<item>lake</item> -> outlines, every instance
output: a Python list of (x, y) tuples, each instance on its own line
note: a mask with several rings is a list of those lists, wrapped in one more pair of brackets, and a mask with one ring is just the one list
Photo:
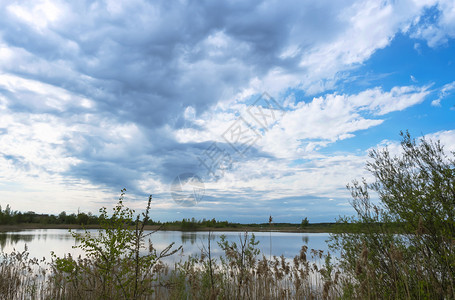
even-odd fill
[[(0, 252), (9, 253), (14, 249), (22, 251), (26, 245), (31, 257), (35, 257), (39, 259), (45, 257), (47, 261), (50, 259), (50, 252), (54, 251), (57, 256), (62, 256), (67, 253), (77, 256), (84, 253), (80, 248), (71, 248), (79, 244), (66, 229), (37, 229), (33, 230), (25, 230), (13, 232), (0, 233)], [(258, 247), (265, 256), (269, 257), (271, 248), (271, 255), (279, 256), (284, 255), (285, 258), (290, 259), (299, 254), (300, 249), (303, 245), (307, 245), (309, 249), (314, 249), (328, 251), (328, 246), (326, 242), (329, 238), (329, 233), (307, 233), (255, 232), (256, 239), (259, 241)], [(183, 253), (176, 254), (172, 257), (165, 260), (170, 263), (181, 260), (181, 257), (184, 261), (189, 255), (200, 255), (203, 245), (207, 246), (209, 232), (204, 232), (159, 231), (154, 233), (149, 237), (155, 248), (160, 251), (174, 241), (176, 247), (183, 246)], [(244, 234), (240, 232), (211, 232), (211, 240), (212, 256), (216, 258), (220, 256), (222, 252), (217, 243), (220, 239), (220, 235), (225, 235), (228, 241), (234, 241), (239, 245), (239, 236)], [(96, 234), (99, 230), (89, 230), (92, 234)], [(73, 230), (76, 232), (84, 232), (81, 230)]]

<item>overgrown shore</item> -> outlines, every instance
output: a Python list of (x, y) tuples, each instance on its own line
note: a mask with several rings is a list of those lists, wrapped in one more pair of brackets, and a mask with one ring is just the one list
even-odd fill
[[(266, 224), (236, 224), (236, 226), (218, 227), (196, 226), (182, 228), (181, 225), (168, 224), (160, 225), (145, 225), (145, 230), (182, 231), (210, 231), (243, 232), (247, 231), (252, 232), (278, 232), (301, 233), (325, 233), (348, 232), (353, 230), (351, 226), (343, 224), (329, 223), (317, 223), (313, 224), (309, 224), (303, 228), (298, 224), (273, 224), (273, 227)], [(20, 223), (22, 224), (0, 225), (0, 232), (8, 232), (24, 230), (41, 229), (102, 229), (102, 225), (96, 224), (83, 225), (75, 224), (53, 224), (31, 223)]]

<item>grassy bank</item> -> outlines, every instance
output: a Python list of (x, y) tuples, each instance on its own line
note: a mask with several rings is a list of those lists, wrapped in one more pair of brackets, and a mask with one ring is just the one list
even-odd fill
[[(309, 224), (303, 227), (299, 224), (285, 223), (271, 225), (265, 224), (239, 224), (223, 227), (191, 226), (184, 227), (180, 224), (145, 225), (145, 230), (184, 231), (212, 231), (243, 232), (247, 231), (254, 232), (279, 232), (324, 233), (353, 232), (357, 230), (352, 226), (344, 224), (330, 223), (319, 223)], [(53, 224), (31, 223), (20, 223), (22, 224), (0, 225), (0, 232), (7, 232), (24, 230), (41, 229), (101, 229), (102, 225), (96, 224), (83, 225), (75, 224)]]

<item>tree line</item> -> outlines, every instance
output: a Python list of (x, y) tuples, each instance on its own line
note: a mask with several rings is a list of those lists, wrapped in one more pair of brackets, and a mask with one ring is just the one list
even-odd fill
[(99, 224), (99, 217), (90, 213), (79, 212), (76, 214), (74, 213), (68, 214), (64, 211), (57, 215), (49, 214), (39, 214), (32, 211), (23, 212), (17, 211), (12, 210), (8, 204), (4, 210), (0, 205), (0, 225), (12, 225), (28, 223), (43, 224), (77, 224), (82, 225), (95, 224)]
[[(90, 212), (86, 213), (82, 212), (68, 214), (67, 212), (63, 211), (57, 215), (49, 214), (39, 214), (32, 211), (22, 212), (12, 210), (9, 204), (3, 210), (0, 204), (0, 225), (14, 225), (30, 223), (31, 224), (64, 224), (87, 225), (99, 225), (100, 221), (99, 216), (95, 215)], [(193, 230), (201, 227), (218, 228), (225, 228), (231, 226), (236, 227), (241, 225), (236, 223), (231, 223), (227, 221), (217, 221), (214, 217), (210, 220), (205, 219), (197, 220), (195, 218), (187, 219), (185, 218), (180, 221), (162, 222), (148, 219), (146, 225), (168, 225), (180, 227), (183, 230)]]
[[(12, 210), (9, 204), (3, 210), (0, 204), (0, 225), (38, 224), (51, 224), (86, 225), (100, 225), (100, 221), (99, 216), (95, 215), (90, 212), (86, 213), (82, 212), (68, 214), (67, 212), (63, 211), (57, 215), (49, 214), (39, 214), (32, 211), (22, 212)], [(148, 219), (146, 225), (159, 225), (177, 228), (183, 231), (190, 231), (202, 228), (238, 228), (242, 227), (261, 228), (269, 228), (270, 223), (248, 224), (234, 223), (232, 222), (216, 220), (215, 218), (198, 220), (194, 218), (184, 218), (180, 220), (164, 222)], [(303, 228), (308, 226), (309, 222), (307, 218), (304, 218), (301, 224), (285, 223), (274, 223), (273, 227), (291, 227), (291, 226)]]

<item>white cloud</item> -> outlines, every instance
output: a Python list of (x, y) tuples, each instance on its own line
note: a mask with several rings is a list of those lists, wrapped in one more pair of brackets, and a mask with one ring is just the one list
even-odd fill
[(421, 103), (430, 92), (428, 90), (428, 86), (423, 87), (407, 86), (402, 86), (400, 87), (394, 87), (388, 92), (384, 92), (379, 88), (372, 89), (362, 92), (355, 96), (352, 100), (356, 105), (363, 106), (372, 112), (379, 116), (384, 115), (391, 112), (403, 110), (413, 105)]
[[(63, 139), (67, 132), (67, 127), (54, 117), (45, 115), (31, 117), (25, 114), (15, 114), (11, 115), (1, 114), (0, 127), (7, 129), (7, 134), (0, 135), (0, 143), (2, 146), (0, 153), (5, 156), (11, 157), (18, 161), (19, 165), (23, 165), (25, 169), (21, 170), (24, 174), (35, 175), (42, 171), (47, 172), (61, 172), (67, 170), (69, 166), (78, 162), (78, 159), (66, 156), (62, 147), (64, 142)], [(10, 174), (8, 177), (13, 178), (17, 175)], [(1, 173), (5, 170), (0, 170)]]
[[(265, 152), (281, 158), (298, 158), (304, 155), (313, 155), (320, 149), (336, 141), (353, 137), (355, 132), (379, 125), (384, 121), (380, 119), (367, 117), (373, 115), (380, 117), (395, 111), (400, 111), (422, 102), (429, 93), (428, 87), (403, 86), (393, 88), (388, 92), (378, 88), (369, 89), (353, 95), (328, 94), (323, 97), (314, 98), (311, 102), (288, 103), (288, 109), (285, 115), (281, 117), (279, 113), (275, 113), (277, 117), (277, 124), (262, 134), (261, 139), (254, 145)], [(180, 129), (175, 132), (176, 139), (181, 142), (200, 142), (213, 140), (223, 142), (222, 135), (229, 127), (236, 120), (241, 116), (249, 123), (256, 126), (257, 131), (261, 128), (247, 113), (247, 106), (243, 104), (235, 106), (240, 113), (237, 117), (230, 108), (226, 111), (219, 109), (215, 110), (211, 113), (207, 112), (194, 122), (203, 129), (189, 128)], [(271, 114), (266, 110), (264, 114)]]
[(55, 110), (59, 112), (67, 111), (71, 108), (93, 108), (95, 105), (92, 100), (80, 96), (62, 88), (35, 80), (25, 79), (16, 75), (6, 74), (0, 74), (0, 88), (8, 91), (16, 97), (9, 100), (9, 106), (15, 106), (20, 105), (24, 107), (24, 109), (35, 109), (38, 111)]
[(448, 153), (452, 151), (455, 151), (455, 130), (443, 130), (445, 131), (440, 131), (427, 135), (426, 138), (428, 138), (432, 140), (432, 141), (436, 141), (439, 140), (444, 147), (444, 150), (446, 154), (450, 154)]
[(8, 11), (24, 21), (34, 27), (38, 30), (45, 28), (51, 23), (56, 21), (63, 15), (59, 7), (55, 2), (47, 1), (36, 1), (32, 7), (26, 8), (17, 4), (11, 4), (6, 7), (7, 11)]
[[(328, 94), (323, 97), (314, 98), (311, 102), (289, 103), (287, 113), (281, 117), (276, 111), (277, 123), (266, 131), (262, 131), (260, 139), (255, 143), (254, 147), (277, 158), (286, 159), (316, 159), (321, 157), (319, 151), (330, 144), (340, 140), (348, 139), (354, 137), (356, 132), (382, 124), (383, 119), (370, 117), (373, 115), (379, 117), (383, 116), (394, 111), (400, 111), (423, 101), (429, 92), (427, 87), (402, 86), (392, 88), (389, 92), (378, 88), (369, 89), (353, 95), (346, 95)], [(247, 106), (243, 104), (235, 106), (241, 114), (236, 116), (231, 110), (225, 111), (218, 109), (211, 113), (207, 112), (198, 119), (194, 120), (200, 128), (186, 128), (175, 131), (175, 137), (180, 142), (200, 142), (209, 141), (226, 142), (222, 137), (223, 133), (241, 116), (251, 124), (256, 126), (256, 130), (262, 129), (247, 113)]]
[[(374, 52), (387, 46), (398, 32), (407, 30), (412, 22), (428, 4), (415, 1), (385, 2), (370, 1), (361, 1), (342, 8), (336, 17), (338, 28), (330, 38), (315, 43), (310, 47), (302, 47), (299, 64), (300, 70), (295, 70), (295, 73), (288, 73), (279, 69), (273, 69), (264, 78), (258, 91), (266, 90), (275, 93), (288, 86), (299, 87), (309, 94), (319, 93), (329, 89), (334, 89), (340, 73), (358, 66), (370, 57)], [(286, 50), (293, 49), (294, 56), (300, 45), (294, 44)], [(296, 37), (292, 40), (302, 41), (302, 37)]]
[(434, 106), (441, 106), (441, 100), (442, 100), (449, 95), (455, 90), (455, 81), (452, 82), (447, 84), (445, 84), (440, 90), (438, 99), (433, 100), (431, 103)]
[(429, 21), (423, 17), (419, 17), (415, 19), (413, 31), (411, 33), (411, 37), (416, 38), (424, 39), (429, 47), (436, 47), (447, 44), (448, 40), (455, 37), (455, 3), (451, 0), (441, 0), (437, 1), (424, 1), (427, 3), (424, 3), (426, 8), (432, 7), (436, 7), (437, 11), (435, 16), (426, 16), (430, 18), (436, 18), (435, 23), (433, 20)]
[(294, 110), (288, 112), (273, 129), (266, 133), (264, 137), (258, 144), (265, 151), (278, 157), (297, 158), (305, 154), (313, 153), (319, 149), (335, 141), (353, 137), (355, 132), (382, 124), (383, 119), (373, 119), (366, 117), (372, 114), (380, 116), (396, 111), (400, 111), (423, 101), (428, 93), (427, 87), (393, 87), (389, 92), (384, 92), (379, 88), (369, 89), (354, 95), (345, 95), (329, 94), (323, 97), (314, 98), (310, 103), (301, 102), (297, 104)]
[[(375, 179), (365, 168), (365, 164), (369, 159), (367, 154), (370, 150), (387, 147), (392, 156), (400, 154), (401, 150), (400, 142), (395, 140), (386, 140), (358, 155), (349, 154), (341, 155), (323, 155), (298, 164), (290, 164), (290, 160), (272, 160), (264, 158), (252, 159), (245, 162), (238, 163), (233, 171), (229, 172), (218, 182), (206, 183), (206, 194), (216, 197), (223, 197), (223, 194), (239, 195), (245, 201), (253, 201), (257, 203), (265, 203), (274, 199), (284, 199), (302, 196), (316, 196), (326, 198), (330, 201), (336, 200), (336, 205), (349, 205), (337, 201), (350, 199), (350, 195), (345, 186), (355, 179), (359, 180), (363, 178), (370, 182)], [(433, 132), (425, 137), (434, 140), (440, 140), (445, 147), (446, 152), (455, 150), (455, 130)], [(307, 201), (302, 201), (302, 205), (311, 209), (312, 204)], [(314, 204), (319, 207), (322, 203)]]
[[(240, 162), (218, 182), (206, 182), (206, 195), (223, 199), (223, 195), (228, 194), (235, 199), (236, 195), (245, 202), (262, 205), (275, 199), (284, 199), (293, 198), (298, 199), (303, 196), (310, 198), (317, 197), (332, 199), (349, 198), (349, 193), (346, 189), (346, 184), (356, 178), (369, 177), (364, 168), (367, 157), (366, 154), (357, 156), (348, 154), (344, 155), (325, 156), (321, 154), (319, 158), (310, 159), (306, 162), (295, 164), (288, 160), (272, 160), (265, 158), (252, 159)], [(313, 206), (308, 201), (300, 200), (301, 206), (308, 207)], [(317, 202), (314, 207), (319, 207), (321, 203)]]

